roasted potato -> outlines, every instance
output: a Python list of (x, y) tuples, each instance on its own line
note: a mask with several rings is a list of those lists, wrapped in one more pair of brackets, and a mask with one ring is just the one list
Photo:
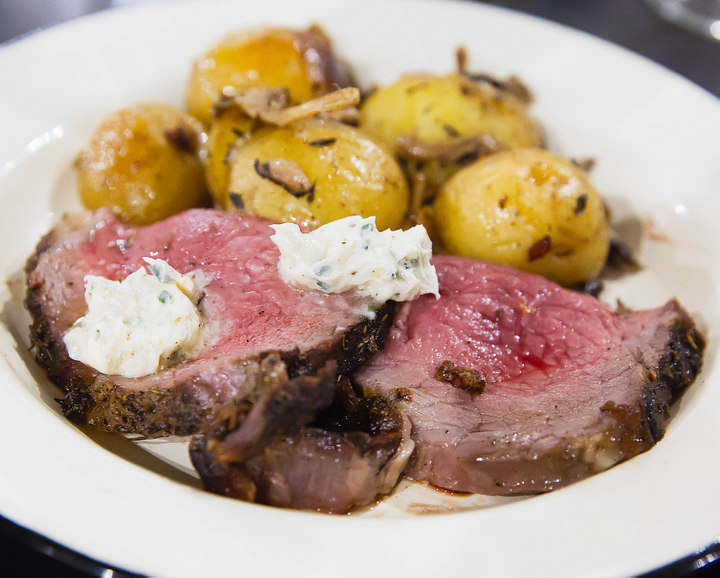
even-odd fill
[(222, 205), (227, 194), (230, 168), (229, 161), (229, 156), (233, 148), (242, 141), (249, 138), (256, 127), (255, 121), (249, 117), (239, 108), (230, 108), (213, 122), (207, 134), (207, 139), (202, 145), (205, 176), (208, 188), (216, 203)]
[(543, 135), (539, 126), (529, 115), (526, 104), (509, 92), (501, 90), (489, 83), (478, 83), (461, 74), (453, 73), (448, 75), (417, 74), (404, 76), (394, 84), (381, 88), (368, 97), (361, 109), (360, 126), (392, 147), (395, 154), (407, 160), (411, 178), (420, 173), (427, 191), (430, 198), (444, 182), (462, 166), (482, 155), (506, 148), (540, 147), (543, 142)]
[(187, 106), (189, 113), (198, 118), (207, 126), (213, 121), (212, 108), (225, 91), (264, 87), (282, 87), (287, 88), (293, 101), (299, 103), (339, 86), (345, 86), (348, 82), (348, 75), (344, 67), (334, 55), (330, 41), (319, 27), (311, 27), (303, 31), (281, 28), (271, 28), (234, 34), (226, 37), (194, 63), (187, 86)]
[(406, 214), (408, 202), (408, 189), (405, 177), (389, 149), (378, 143), (363, 131), (331, 119), (311, 118), (282, 127), (260, 129), (252, 138), (237, 146), (230, 156), (230, 177), (228, 193), (223, 204), (226, 209), (240, 209), (275, 220), (301, 222), (313, 227), (350, 215), (375, 216), (378, 229), (400, 228)]
[(125, 221), (140, 225), (151, 223), (187, 209), (208, 203), (202, 165), (197, 154), (199, 136), (202, 130), (201, 123), (180, 110), (170, 106), (158, 104), (140, 104), (116, 111), (105, 118), (96, 129), (88, 145), (77, 157), (75, 166), (81, 200), (86, 207), (93, 210), (108, 206)]
[(529, 115), (525, 104), (508, 92), (502, 91), (487, 83), (478, 83), (461, 74), (453, 73), (445, 76), (422, 74), (404, 76), (394, 84), (381, 88), (368, 97), (361, 109), (361, 126), (391, 146), (395, 147), (399, 136), (409, 135), (425, 142), (438, 142), (452, 137), (485, 134), (511, 148), (539, 147), (543, 140), (541, 129)]
[(210, 191), (218, 204), (222, 204), (228, 190), (229, 167), (228, 158), (233, 148), (251, 137), (256, 130), (264, 125), (273, 126), (285, 126), (318, 115), (338, 114), (343, 115), (357, 113), (356, 105), (360, 100), (359, 88), (347, 87), (314, 98), (298, 105), (290, 106), (286, 89), (268, 88), (249, 89), (221, 101), (215, 108), (215, 119), (202, 146), (201, 156), (206, 170), (206, 177)]
[(507, 264), (542, 275), (566, 286), (572, 286), (592, 278), (600, 272), (606, 260), (609, 247), (609, 235), (603, 201), (584, 171), (569, 161), (541, 149), (519, 149), (499, 153), (484, 158), (456, 173), (441, 189), (432, 206), (432, 213), (441, 240), (448, 252)]

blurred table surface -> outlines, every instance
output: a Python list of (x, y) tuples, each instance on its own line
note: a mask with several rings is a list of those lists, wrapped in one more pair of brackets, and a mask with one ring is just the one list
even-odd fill
[[(720, 98), (720, 42), (699, 36), (664, 21), (651, 11), (642, 0), (498, 0), (484, 3), (501, 6), (532, 14), (587, 32), (638, 53), (678, 73)], [(103, 571), (102, 565), (79, 555), (0, 518), (0, 559), (8, 576), (47, 576), (61, 577), (126, 575), (121, 571)], [(148, 0), (0, 0), (0, 44), (30, 32), (50, 26), (81, 15), (114, 6), (137, 3)], [(689, 558), (655, 573), (657, 577), (686, 575), (699, 565), (718, 557), (720, 550), (716, 546), (702, 558), (688, 552)], [(718, 564), (714, 563), (694, 571), (693, 575), (710, 575), (720, 571)]]

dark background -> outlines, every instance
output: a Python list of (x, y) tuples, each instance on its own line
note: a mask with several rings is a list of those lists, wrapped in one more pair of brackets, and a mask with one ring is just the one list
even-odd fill
[[(714, 94), (720, 97), (720, 42), (698, 36), (664, 21), (651, 11), (642, 0), (504, 0), (484, 3), (507, 7), (539, 16), (593, 34), (645, 56), (684, 76)], [(21, 577), (49, 576), (61, 578), (67, 577), (100, 576), (104, 569), (102, 564), (79, 555), (0, 518), (0, 560), (4, 576)], [(24, 34), (77, 16), (119, 4), (130, 4), (133, 0), (0, 0), (0, 44)], [(695, 577), (720, 575), (720, 563), (713, 561), (720, 557), (720, 547), (714, 545), (699, 554), (688, 552), (688, 558), (652, 574), (657, 578), (688, 575)], [(105, 572), (104, 576), (127, 576), (126, 572), (115, 569), (111, 572)]]

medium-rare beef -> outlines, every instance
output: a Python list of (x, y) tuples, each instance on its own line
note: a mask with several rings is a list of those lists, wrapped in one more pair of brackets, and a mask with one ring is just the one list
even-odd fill
[(433, 259), (440, 281), (440, 300), (428, 295), (401, 306), (383, 350), (354, 377), (366, 391), (397, 398), (411, 420), (415, 451), (406, 472), (412, 478), (457, 491), (497, 495), (545, 492), (574, 482), (651, 448), (664, 434), (671, 404), (695, 378), (701, 366), (704, 342), (690, 317), (676, 300), (648, 311), (615, 311), (587, 295), (566, 290), (541, 278), (506, 267), (442, 255)]
[(410, 456), (414, 445), (410, 437), (410, 423), (390, 401), (378, 396), (358, 397), (345, 377), (336, 384), (333, 404), (326, 403), (326, 395), (333, 397), (334, 372), (325, 371), (315, 376), (302, 376), (264, 388), (261, 398), (254, 403), (231, 403), (219, 409), (215, 423), (202, 435), (195, 436), (191, 444), (191, 458), (207, 490), (235, 498), (283, 507), (314, 510), (329, 513), (345, 513), (353, 507), (366, 505), (395, 487)]
[[(313, 373), (330, 359), (335, 359), (340, 373), (350, 373), (378, 349), (392, 321), (390, 305), (380, 309), (372, 321), (361, 314), (358, 302), (348, 295), (329, 295), (311, 291), (301, 292), (286, 285), (277, 274), (278, 250), (269, 238), (273, 232), (266, 220), (243, 214), (197, 208), (146, 227), (130, 227), (119, 222), (106, 210), (90, 215), (67, 217), (45, 237), (27, 264), (27, 306), (34, 320), (30, 331), (39, 364), (46, 369), (51, 380), (67, 392), (62, 402), (63, 412), (72, 419), (110, 430), (148, 435), (193, 433), (220, 403), (241, 397), (263, 379), (263, 361), (269, 351), (279, 351), (290, 377)], [(138, 379), (104, 374), (69, 358), (62, 336), (87, 309), (84, 299), (84, 275), (93, 274), (119, 281), (145, 264), (142, 257), (162, 258), (182, 274), (198, 270), (203, 292), (199, 307), (203, 322), (204, 345), (198, 353), (171, 368)]]

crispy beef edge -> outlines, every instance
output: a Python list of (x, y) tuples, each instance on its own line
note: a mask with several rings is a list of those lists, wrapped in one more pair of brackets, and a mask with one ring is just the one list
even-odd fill
[[(371, 496), (351, 492), (341, 500), (334, 496), (322, 496), (312, 491), (307, 495), (297, 486), (287, 502), (277, 503), (271, 488), (280, 479), (266, 460), (273, 453), (266, 454), (266, 448), (301, 444), (306, 437), (324, 441), (317, 447), (318, 457), (326, 451), (333, 453), (337, 451), (335, 435), (340, 435), (343, 443), (355, 446), (358, 457), (377, 461), (377, 476), (395, 458), (404, 439), (403, 430), (405, 423), (400, 410), (393, 401), (381, 396), (359, 394), (352, 385), (348, 377), (328, 379), (322, 377), (322, 370), (313, 376), (300, 376), (287, 380), (293, 390), (309, 385), (333, 383), (333, 402), (319, 409), (317, 405), (304, 408), (300, 399), (300, 411), (306, 413), (305, 419), (296, 419), (297, 408), (292, 399), (284, 399), (286, 392), (275, 392), (268, 400), (264, 413), (267, 420), (263, 425), (263, 435), (245, 435), (252, 442), (241, 450), (242, 456), (222, 457), (222, 445), (227, 436), (243, 425), (251, 406), (231, 401), (223, 406), (214, 422), (205, 426), (204, 431), (192, 438), (190, 449), (191, 460), (202, 478), (205, 490), (229, 497), (275, 506), (305, 509), (332, 514), (344, 514), (355, 507), (361, 507), (381, 497), (387, 491), (378, 486), (381, 493)], [(346, 475), (352, 477), (352, 472), (347, 470)]]
[[(121, 387), (83, 364), (69, 359), (64, 343), (54, 335), (50, 324), (42, 309), (42, 285), (34, 286), (28, 283), (25, 305), (33, 321), (30, 327), (31, 346), (35, 351), (36, 361), (46, 372), (50, 380), (66, 393), (60, 401), (62, 413), (73, 422), (96, 426), (107, 431), (139, 434), (145, 436), (170, 435), (188, 435), (196, 432), (202, 423), (211, 418), (215, 407), (204, 404), (193, 393), (193, 389), (203, 386), (201, 375), (163, 390), (131, 391)], [(281, 352), (282, 359), (287, 364), (290, 377), (315, 374), (329, 359), (336, 359), (338, 366), (338, 375), (348, 375), (357, 369), (382, 347), (393, 321), (395, 306), (394, 302), (388, 302), (376, 312), (374, 319), (364, 319), (339, 337), (307, 351), (294, 350)], [(55, 232), (49, 232), (39, 243), (34, 254), (26, 261), (26, 280), (37, 265), (42, 254), (57, 244), (58, 239)], [(267, 353), (262, 353), (255, 358), (243, 359), (237, 363), (259, 362)]]
[[(127, 433), (136, 433), (147, 436), (168, 435), (189, 435), (197, 432), (203, 424), (212, 419), (219, 405), (207, 405), (202, 403), (194, 393), (194, 389), (202, 389), (205, 384), (199, 375), (190, 380), (180, 383), (172, 388), (162, 390), (128, 391), (109, 381), (94, 395), (87, 395), (86, 387), (69, 390), (61, 404), (64, 415), (75, 421), (85, 422), (89, 413), (94, 416), (92, 425), (98, 425), (106, 430)], [(394, 303), (388, 303), (377, 311), (375, 318), (362, 320), (336, 339), (326, 341), (321, 345), (306, 351), (295, 350), (279, 352), (280, 357), (287, 367), (288, 378), (315, 375), (330, 359), (337, 362), (337, 375), (347, 375), (356, 370), (382, 348), (394, 318)], [(258, 363), (274, 352), (262, 352), (258, 356), (236, 360), (237, 364)], [(98, 405), (109, 408), (109, 412), (98, 412)]]
[(374, 355), (384, 347), (385, 340), (394, 320), (395, 308), (395, 302), (390, 301), (378, 309), (373, 319), (366, 318), (353, 326), (335, 341), (330, 341), (303, 353), (299, 349), (283, 352), (282, 357), (288, 367), (288, 373), (290, 377), (312, 374), (316, 373), (325, 363), (330, 358), (335, 359), (338, 365), (337, 375), (349, 375), (356, 371)]
[[(672, 406), (696, 379), (702, 367), (705, 339), (691, 317), (677, 300), (672, 299), (676, 314), (674, 322), (669, 326), (668, 337), (664, 351), (653, 366), (646, 366), (646, 381), (642, 389), (641, 401), (637, 406), (619, 405), (612, 403), (606, 404), (600, 409), (614, 417), (603, 438), (594, 449), (608, 449), (615, 458), (614, 463), (599, 468), (595, 467), (577, 477), (578, 480), (616, 465), (650, 449), (664, 437), (672, 412)], [(566, 485), (575, 480), (567, 479), (556, 487)], [(579, 448), (582, 452), (586, 447), (581, 443)]]
[(647, 433), (653, 445), (664, 436), (670, 415), (670, 408), (696, 379), (702, 367), (706, 341), (690, 316), (677, 301), (674, 301), (678, 314), (678, 319), (670, 329), (670, 335), (665, 352), (660, 358), (656, 367), (649, 375), (649, 381), (645, 388), (643, 396), (647, 428)]
[[(664, 437), (671, 414), (671, 407), (696, 379), (702, 367), (705, 339), (691, 317), (677, 300), (672, 299), (677, 317), (669, 328), (669, 336), (664, 351), (655, 365), (646, 368), (647, 380), (643, 388), (640, 406), (606, 404), (600, 410), (610, 412), (615, 419), (613, 424), (605, 433), (605, 439), (597, 446), (610, 448), (617, 458), (612, 465), (601, 468), (607, 469), (650, 449)], [(578, 478), (578, 480), (598, 472), (591, 469)], [(569, 479), (559, 485), (566, 485), (575, 480)]]

